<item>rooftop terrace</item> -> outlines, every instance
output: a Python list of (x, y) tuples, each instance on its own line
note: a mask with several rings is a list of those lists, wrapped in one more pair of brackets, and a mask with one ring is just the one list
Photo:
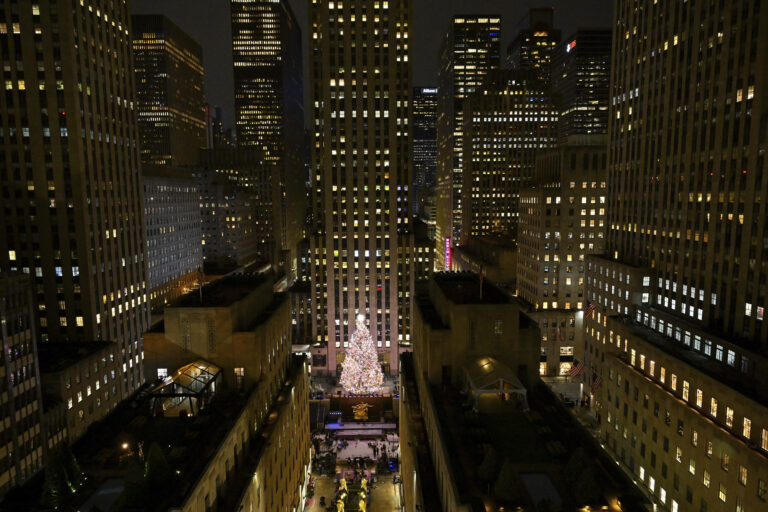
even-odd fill
[(471, 273), (462, 273), (439, 273), (435, 274), (434, 279), (441, 292), (452, 302), (459, 305), (484, 304), (506, 304), (511, 301), (507, 295), (492, 284), (485, 281), (481, 282), (478, 275)]
[[(485, 504), (484, 510), (495, 510), (502, 504), (534, 509), (542, 499), (561, 503), (566, 511), (583, 506), (611, 506), (620, 498), (625, 511), (638, 510), (632, 504), (642, 499), (639, 493), (614, 467), (591, 438), (544, 385), (540, 384), (527, 398), (532, 408), (525, 413), (509, 401), (504, 401), (492, 394), (481, 397), (480, 414), (473, 413), (467, 404), (467, 397), (452, 388), (441, 389), (433, 385), (430, 389), (445, 441), (455, 483), (464, 503), (480, 500)], [(497, 491), (491, 492), (502, 478), (506, 465), (515, 473), (501, 484), (511, 492), (506, 498), (499, 498)], [(587, 472), (595, 478), (582, 477)], [(489, 481), (486, 474), (494, 475)]]

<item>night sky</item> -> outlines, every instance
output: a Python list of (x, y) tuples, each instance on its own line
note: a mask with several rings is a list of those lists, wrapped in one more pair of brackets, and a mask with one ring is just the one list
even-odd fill
[[(413, 0), (412, 54), (414, 86), (435, 86), (437, 82), (438, 58), (441, 41), (454, 14), (500, 14), (502, 18), (502, 57), (504, 57), (508, 42), (512, 39), (515, 26), (529, 7), (555, 7), (555, 25), (563, 31), (563, 39), (578, 28), (611, 27), (613, 0)], [(233, 126), (233, 91), (229, 0), (132, 0), (132, 12), (137, 13), (161, 13), (166, 15), (203, 46), (206, 77), (206, 98), (209, 103), (222, 106), (225, 114), (224, 126)], [(304, 41), (306, 41), (308, 0), (288, 0), (302, 27)], [(305, 92), (310, 90), (306, 84), (308, 71), (305, 58)]]

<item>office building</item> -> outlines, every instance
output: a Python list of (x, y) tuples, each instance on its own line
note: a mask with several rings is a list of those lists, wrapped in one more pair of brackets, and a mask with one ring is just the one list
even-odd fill
[(304, 99), (302, 69), (302, 41), (300, 28), (287, 0), (231, 0), (232, 38), (235, 98), (235, 121), (238, 147), (254, 147), (263, 154), (263, 159), (272, 166), (272, 180), (276, 183), (280, 209), (274, 213), (281, 216), (279, 238), (275, 238), (276, 250), (286, 253), (285, 271), (294, 278), (296, 269), (297, 245), (305, 236), (305, 214), (309, 203), (305, 187)]
[(144, 165), (142, 169), (144, 199), (144, 219), (147, 236), (147, 249), (149, 292), (150, 304), (153, 310), (162, 308), (172, 300), (199, 285), (203, 263), (202, 226), (199, 185), (190, 173), (164, 166), (152, 166)]
[[(84, 435), (93, 423), (103, 418), (115, 408), (125, 397), (121, 383), (124, 378), (124, 372), (121, 367), (120, 348), (115, 342), (102, 342), (50, 342), (40, 345), (40, 372), (43, 391), (47, 400), (63, 404), (67, 443), (73, 443)], [(58, 412), (56, 405), (45, 408), (46, 421), (49, 415), (57, 416)]]
[(199, 149), (205, 147), (204, 72), (201, 46), (164, 15), (134, 15), (131, 20), (141, 160), (142, 164), (161, 165), (186, 165), (194, 163)]
[(0, 395), (0, 405), (4, 420), (0, 425), (0, 437), (2, 441), (0, 461), (0, 499), (6, 494), (10, 488), (24, 482), (43, 467), (46, 450), (46, 440), (43, 427), (43, 406), (38, 362), (34, 304), (30, 276), (17, 275), (0, 278), (0, 313), (2, 344), (3, 377), (2, 381), (3, 391)]
[(549, 93), (543, 89), (540, 81), (529, 73), (506, 70), (490, 72), (486, 82), (464, 101), (463, 167), (463, 214), (462, 244), (470, 237), (500, 237), (516, 241), (517, 235), (520, 190), (529, 186), (534, 175), (537, 154), (554, 146), (556, 142), (557, 111)]
[(556, 46), (560, 41), (561, 34), (560, 30), (554, 28), (554, 8), (533, 8), (520, 20), (515, 30), (515, 36), (507, 48), (507, 68), (533, 73), (542, 83), (545, 90), (549, 89), (551, 85), (553, 54)]
[(483, 84), (487, 73), (500, 67), (500, 16), (454, 16), (441, 47), (439, 75), (437, 127), (438, 152), (436, 186), (435, 190), (437, 215), (435, 238), (438, 269), (450, 269), (450, 254), (454, 245), (459, 241), (462, 224), (462, 189), (464, 109), (463, 101)]
[(389, 373), (397, 368), (398, 342), (403, 335), (398, 326), (406, 321), (411, 277), (400, 259), (409, 256), (411, 239), (410, 186), (412, 182), (410, 151), (410, 73), (409, 52), (411, 24), (410, 3), (404, 0), (344, 2), (318, 0), (310, 4), (310, 46), (313, 57), (310, 67), (313, 133), (312, 166), (314, 223), (310, 240), (313, 261), (312, 286), (314, 342), (327, 347), (327, 372), (336, 374), (359, 313), (367, 317), (371, 334), (376, 341), (383, 367)]
[[(218, 148), (220, 149), (200, 151), (200, 164), (192, 169), (199, 188), (200, 200), (200, 214), (202, 222), (202, 250), (204, 262), (208, 272), (220, 273), (260, 262), (276, 263), (276, 254), (272, 240), (272, 189), (269, 185), (267, 166), (258, 151), (238, 148)], [(263, 202), (263, 208), (258, 208), (260, 198)]]
[(611, 45), (611, 29), (580, 29), (557, 46), (554, 51), (552, 63), (552, 91), (559, 110), (559, 128), (558, 143), (565, 143), (572, 137), (580, 135), (607, 135), (608, 127)]
[(412, 213), (417, 216), (420, 212), (419, 205), (420, 192), (434, 188), (436, 177), (437, 153), (437, 135), (436, 130), (437, 108), (437, 88), (417, 87), (413, 90), (412, 109), (412, 161), (413, 175), (412, 198)]
[[(584, 297), (586, 256), (590, 254), (603, 254), (605, 247), (607, 156), (604, 136), (595, 136), (594, 145), (566, 144), (538, 155), (536, 162), (536, 176), (529, 186), (520, 192), (519, 226), (516, 287), (518, 296), (528, 304), (532, 310), (529, 314), (538, 324), (542, 334), (540, 373), (542, 377), (569, 377), (572, 367), (584, 361), (583, 346), (583, 309), (587, 306)], [(582, 398), (576, 390), (574, 398)]]
[[(89, 468), (89, 485), (80, 486), (75, 497), (83, 510), (113, 510), (128, 502), (130, 508), (151, 511), (253, 510), (259, 512), (301, 509), (310, 494), (309, 368), (305, 357), (291, 354), (290, 306), (286, 295), (272, 293), (273, 276), (243, 276), (229, 276), (206, 286), (201, 297), (197, 291), (179, 298), (167, 311), (166, 321), (155, 325), (146, 335), (147, 379), (153, 383), (140, 394), (120, 404), (88, 430), (89, 438), (107, 440), (96, 447), (81, 442), (72, 447), (81, 466)], [(108, 372), (104, 376), (103, 356), (83, 354), (90, 362), (83, 361), (61, 381), (62, 391), (73, 397), (68, 410), (68, 416), (88, 420), (104, 390), (112, 386)], [(40, 498), (50, 487), (51, 478), (37, 479), (3, 506), (3, 510), (34, 510), (40, 506)], [(66, 504), (72, 501), (65, 496), (56, 498)], [(116, 480), (127, 481), (127, 485), (115, 485)], [(70, 366), (66, 360), (58, 366)]]
[(0, 239), (0, 270), (30, 274), (34, 279), (33, 289), (40, 342), (112, 340), (119, 344), (120, 365), (127, 371), (119, 383), (126, 395), (143, 384), (141, 365), (141, 334), (145, 331), (149, 316), (146, 249), (140, 184), (136, 101), (127, 3), (106, 1), (26, 3), (14, 0), (6, 3), (5, 14), (18, 13), (1, 21), (0, 50), (8, 79), (1, 106), (3, 139), (0, 143), (0, 179), (3, 203), (0, 220), (6, 232)]
[(434, 274), (426, 289), (417, 295), (414, 319), (414, 352), (402, 355), (400, 377), (401, 393), (399, 421), (401, 456), (402, 490), (405, 511), (472, 510), (497, 509), (534, 510), (548, 506), (566, 510), (581, 510), (586, 506), (600, 508), (607, 503), (620, 503), (623, 511), (641, 511), (646, 503), (629, 479), (611, 469), (613, 464), (553, 394), (538, 381), (539, 330), (536, 325), (506, 293), (471, 273)]
[(761, 2), (670, 3), (620, 1), (615, 5), (609, 134), (608, 225), (605, 256), (587, 258), (585, 330), (587, 362), (586, 382), (590, 384), (593, 407), (600, 419), (600, 437), (608, 452), (652, 495), (662, 510), (759, 510), (765, 508), (768, 480), (768, 362), (765, 357), (768, 325), (765, 320), (768, 240), (765, 207), (768, 185), (760, 141), (765, 139), (762, 124), (768, 113), (761, 94), (768, 56), (758, 50), (768, 31), (768, 10)]

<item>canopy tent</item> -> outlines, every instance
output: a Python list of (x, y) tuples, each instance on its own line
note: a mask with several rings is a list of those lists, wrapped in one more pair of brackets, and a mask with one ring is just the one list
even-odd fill
[(477, 409), (479, 396), (490, 393), (497, 394), (501, 393), (516, 395), (523, 406), (523, 410), (528, 410), (527, 397), (527, 391), (513, 371), (507, 366), (492, 357), (482, 357), (464, 364), (464, 371), (466, 379), (466, 391), (470, 393), (474, 400), (474, 408)]
[(204, 407), (216, 390), (216, 381), (220, 379), (221, 373), (220, 368), (204, 360), (197, 360), (180, 368), (171, 376), (167, 378), (150, 392), (152, 399), (153, 413), (160, 415), (178, 415), (183, 409), (189, 414), (194, 414)]

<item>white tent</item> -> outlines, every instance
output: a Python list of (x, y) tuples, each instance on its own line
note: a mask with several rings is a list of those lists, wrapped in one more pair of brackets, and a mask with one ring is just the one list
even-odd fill
[(527, 402), (527, 391), (513, 371), (507, 366), (492, 357), (482, 357), (463, 365), (466, 378), (466, 390), (471, 393), (474, 399), (474, 409), (477, 410), (479, 395), (490, 393), (496, 394), (503, 393), (516, 395), (520, 401), (525, 412), (529, 409)]

